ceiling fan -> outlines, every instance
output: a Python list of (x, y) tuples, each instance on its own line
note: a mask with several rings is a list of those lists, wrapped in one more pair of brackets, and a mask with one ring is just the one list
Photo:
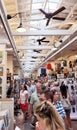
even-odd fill
[(45, 41), (46, 37), (44, 37), (40, 39), (37, 39), (37, 41), (39, 44), (40, 46), (41, 44), (41, 42), (48, 42), (46, 43), (51, 42), (46, 40)]
[(63, 5), (62, 7), (56, 10), (55, 12), (51, 13), (46, 13), (44, 10), (40, 9), (39, 10), (46, 16), (44, 17), (48, 19), (46, 25), (47, 27), (49, 23), (51, 18), (57, 20), (65, 20), (65, 18), (61, 17), (53, 17), (62, 11), (66, 9), (65, 8)]

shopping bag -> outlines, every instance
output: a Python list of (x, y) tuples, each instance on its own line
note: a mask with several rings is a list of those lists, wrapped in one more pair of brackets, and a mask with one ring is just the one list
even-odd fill
[(68, 109), (72, 108), (71, 107), (71, 104), (68, 98), (63, 98), (62, 99), (61, 98), (62, 104), (65, 110)]
[(19, 97), (18, 102), (19, 106), (21, 102), (20, 98)]

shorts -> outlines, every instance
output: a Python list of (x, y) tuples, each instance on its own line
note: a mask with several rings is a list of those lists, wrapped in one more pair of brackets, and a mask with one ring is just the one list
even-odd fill
[(25, 110), (28, 111), (28, 103), (24, 103), (26, 104), (20, 104), (20, 108), (21, 110)]
[(65, 109), (66, 115), (67, 116), (69, 116), (71, 111), (71, 109)]

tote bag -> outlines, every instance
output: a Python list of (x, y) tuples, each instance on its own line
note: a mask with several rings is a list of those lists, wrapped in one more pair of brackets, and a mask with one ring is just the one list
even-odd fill
[(67, 98), (63, 98), (61, 99), (62, 103), (62, 104), (65, 110), (67, 110), (71, 109), (71, 105), (69, 99)]

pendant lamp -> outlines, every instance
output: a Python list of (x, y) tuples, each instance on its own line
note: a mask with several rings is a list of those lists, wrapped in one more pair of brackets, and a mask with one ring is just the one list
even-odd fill
[(25, 32), (27, 30), (23, 27), (22, 22), (20, 22), (20, 24), (17, 28), (16, 30), (19, 32)]
[(23, 26), (22, 21), (22, 16), (20, 14), (20, 23), (16, 30), (19, 32), (26, 32), (26, 30)]
[(17, 13), (12, 16), (9, 14), (7, 16), (8, 21), (9, 20), (13, 18), (17, 15), (19, 15), (20, 21), (20, 23), (16, 30), (19, 32), (25, 32), (27, 30), (23, 27), (22, 22), (22, 14), (21, 13)]

